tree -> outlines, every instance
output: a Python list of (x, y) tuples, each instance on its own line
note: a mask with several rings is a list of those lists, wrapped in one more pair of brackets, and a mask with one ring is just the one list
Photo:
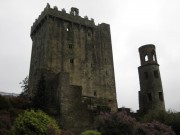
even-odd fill
[(29, 85), (28, 87), (29, 77), (27, 75), (24, 80), (21, 80), (23, 81), (18, 84), (21, 84), (22, 91), (20, 95), (21, 96), (28, 96), (30, 94), (29, 91)]
[(30, 110), (31, 111), (26, 111), (18, 116), (15, 121), (13, 125), (12, 132), (13, 135), (58, 135), (60, 134), (60, 130), (55, 120), (53, 119), (43, 112), (39, 110), (38, 111)]

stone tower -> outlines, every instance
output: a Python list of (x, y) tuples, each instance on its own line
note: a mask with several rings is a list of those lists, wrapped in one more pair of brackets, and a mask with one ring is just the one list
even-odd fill
[(149, 111), (147, 110), (165, 110), (165, 105), (164, 100), (163, 91), (160, 73), (159, 69), (159, 65), (157, 61), (155, 46), (151, 44), (150, 44), (139, 47), (139, 51), (141, 64), (142, 65), (138, 67), (139, 75), (140, 86), (139, 97), (139, 108), (141, 113), (145, 113)]
[(81, 119), (83, 116), (87, 117), (95, 114), (86, 114), (90, 112), (96, 112), (101, 109), (105, 108), (113, 112), (117, 110), (117, 106), (113, 60), (111, 40), (110, 30), (110, 26), (104, 23), (96, 25), (95, 24), (93, 19), (89, 20), (87, 16), (83, 18), (79, 15), (79, 10), (76, 8), (71, 8), (70, 13), (66, 13), (65, 8), (59, 11), (57, 7), (51, 8), (48, 3), (44, 10), (35, 22), (31, 28), (32, 49), (29, 79), (29, 87), (32, 97), (36, 96), (39, 91), (39, 83), (43, 75), (44, 83), (44, 92), (47, 97), (45, 101), (50, 101), (46, 105), (55, 109), (59, 108), (61, 116), (64, 118), (64, 123), (72, 123), (72, 126), (64, 126), (72, 129), (73, 124), (72, 120), (68, 120), (64, 115), (68, 114), (68, 118), (72, 113), (73, 120), (82, 122)]

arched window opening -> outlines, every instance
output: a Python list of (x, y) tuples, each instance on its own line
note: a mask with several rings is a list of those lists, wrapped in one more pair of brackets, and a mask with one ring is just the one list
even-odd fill
[(154, 50), (151, 54), (152, 56), (152, 60), (155, 61), (156, 61), (155, 54)]
[(67, 27), (66, 30), (68, 33), (70, 31), (70, 27)]
[(149, 59), (147, 53), (145, 56), (145, 61), (148, 61)]
[(153, 53), (153, 61), (156, 61), (155, 55)]

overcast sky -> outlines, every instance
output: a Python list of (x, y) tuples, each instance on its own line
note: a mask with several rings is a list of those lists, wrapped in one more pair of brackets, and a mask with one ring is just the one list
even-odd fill
[(180, 34), (180, 0), (48, 0), (0, 0), (0, 91), (18, 93), (22, 92), (19, 83), (29, 74), (29, 70), (32, 42), (30, 36), (30, 30), (32, 25), (35, 20), (43, 10), (48, 2), (52, 7), (56, 5), (60, 11), (64, 7), (68, 13), (71, 7), (75, 7), (79, 8), (80, 16), (84, 17), (86, 15), (90, 18), (94, 18), (96, 24), (104, 22), (110, 24), (111, 28), (111, 34), (113, 50), (116, 85), (118, 104), (119, 107), (128, 107), (135, 111), (139, 109), (138, 100), (138, 91), (140, 90), (138, 72), (137, 66), (140, 66), (140, 60), (138, 50), (139, 47), (146, 44), (154, 44), (156, 48), (157, 59), (160, 66), (161, 77), (163, 86), (166, 109), (170, 109), (180, 111)]

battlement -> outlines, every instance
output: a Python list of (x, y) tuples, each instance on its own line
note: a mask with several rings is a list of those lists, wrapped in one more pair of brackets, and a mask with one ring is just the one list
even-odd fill
[(86, 15), (83, 19), (80, 15), (79, 17), (79, 9), (74, 7), (72, 7), (70, 13), (66, 13), (66, 10), (63, 8), (60, 12), (57, 7), (58, 6), (54, 6), (54, 8), (51, 8), (49, 4), (47, 2), (47, 5), (41, 13), (37, 19), (36, 19), (31, 28), (31, 36), (32, 34), (35, 30), (35, 29), (41, 25), (41, 21), (42, 23), (44, 19), (45, 20), (46, 17), (52, 16), (52, 17), (64, 20), (71, 22), (73, 22), (78, 24), (83, 25), (90, 27), (94, 27), (95, 26), (94, 19), (91, 18), (90, 21)]
[(140, 47), (139, 48), (139, 52), (142, 52), (149, 49), (150, 50), (154, 50), (155, 49), (155, 45), (151, 44), (146, 44), (148, 45), (144, 45)]

